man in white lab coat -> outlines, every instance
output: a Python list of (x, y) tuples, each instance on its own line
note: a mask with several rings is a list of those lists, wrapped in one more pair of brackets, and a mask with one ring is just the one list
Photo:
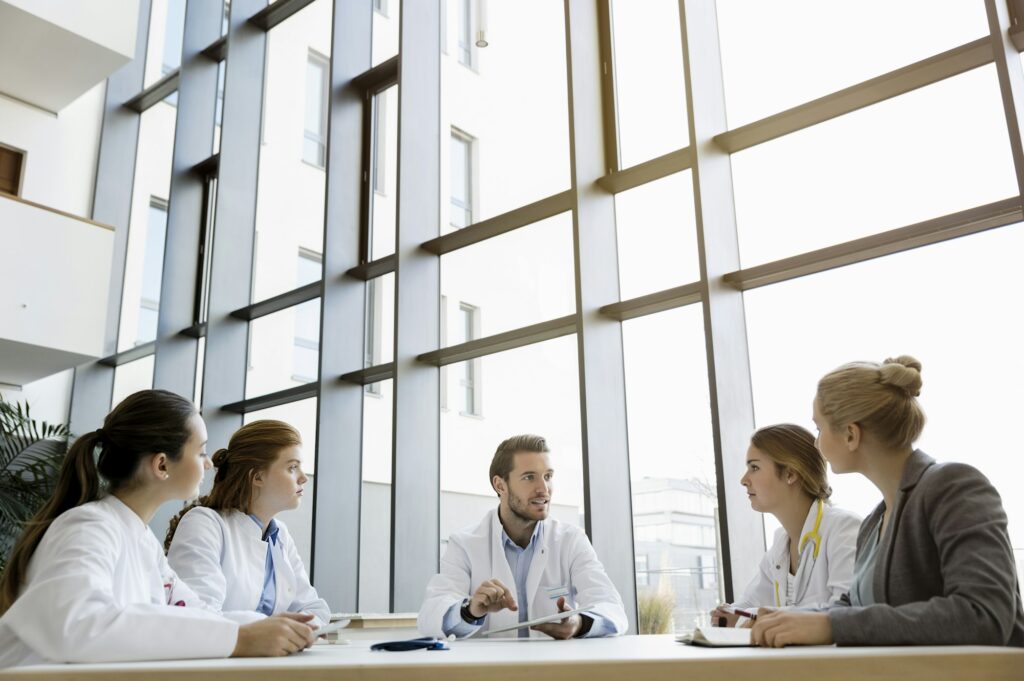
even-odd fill
[(627, 621), (620, 595), (609, 579), (582, 529), (549, 518), (554, 473), (545, 439), (535, 435), (519, 435), (500, 443), (490, 466), (490, 481), (500, 500), (498, 507), (487, 514), (477, 527), (451, 534), (439, 573), (430, 580), (417, 622), (423, 635), (441, 637), (452, 635), (463, 637), (575, 609), (584, 609), (580, 614), (518, 630), (518, 637), (546, 635), (558, 639), (615, 635), (626, 632)]

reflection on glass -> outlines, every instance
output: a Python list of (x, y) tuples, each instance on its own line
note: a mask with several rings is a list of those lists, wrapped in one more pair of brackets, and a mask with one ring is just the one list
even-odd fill
[(150, 206), (143, 261), (139, 316), (139, 324), (136, 345), (156, 339), (165, 242), (166, 237), (167, 207), (162, 201), (154, 200)]
[[(441, 167), (441, 218), (442, 232), (465, 226), (468, 220), (479, 222), (570, 188), (568, 148), (568, 113), (564, 11), (563, 4), (546, 0), (487, 0), (486, 5), (486, 48), (470, 47), (471, 69), (462, 62), (465, 56), (459, 45), (467, 32), (462, 18), (467, 15), (462, 0), (446, 0), (441, 65), (442, 100), (440, 133), (442, 142), (454, 134), (473, 142), (471, 163), (453, 145), (451, 154), (442, 153), (442, 163), (456, 164), (455, 168)], [(479, 24), (479, 16), (472, 15), (470, 21)], [(472, 14), (481, 4), (473, 2)], [(480, 28), (474, 24), (473, 35)], [(448, 186), (452, 182), (463, 186)]]
[(689, 139), (678, 0), (648, 0), (641, 2), (626, 0), (613, 0), (611, 9), (620, 166), (626, 168), (687, 146)]
[(732, 155), (737, 224), (742, 264), (746, 267), (933, 218), (1018, 194), (994, 64), (989, 65)]
[[(366, 285), (366, 329), (364, 366), (369, 367), (387, 363), (393, 360), (394, 352), (394, 274), (390, 273), (368, 281)], [(370, 390), (381, 387), (379, 383), (366, 387)]]
[[(704, 341), (703, 317), (699, 304), (623, 322), (623, 335), (637, 587), (642, 634), (669, 633), (693, 628), (699, 618), (722, 600), (717, 559), (717, 512), (716, 477)], [(672, 610), (671, 626), (666, 632), (653, 629), (645, 615), (660, 608)]]
[(615, 195), (620, 295), (623, 300), (696, 281), (700, 276), (697, 255), (697, 242), (691, 171), (683, 171)]
[[(551, 517), (561, 522), (583, 525), (582, 454), (576, 337), (568, 336), (481, 358), (477, 387), (486, 391), (485, 418), (468, 417), (456, 410), (441, 410), (441, 526), (442, 554), (450, 533), (479, 523), (486, 513), (498, 505), (488, 475), (490, 461), (499, 443), (510, 436), (531, 433), (545, 437), (552, 451), (550, 455), (555, 472), (552, 490)], [(450, 381), (463, 374), (462, 367), (453, 364)], [(449, 394), (454, 394), (454, 387), (449, 385)]]
[(200, 337), (197, 342), (196, 368), (194, 380), (193, 399), (195, 405), (200, 408), (202, 407), (203, 389), (203, 380), (205, 361), (205, 337)]
[[(575, 310), (575, 294), (571, 213), (565, 213), (441, 256), (441, 294), (455, 305), (470, 305), (477, 309), (480, 337), (572, 314)], [(451, 325), (458, 323), (452, 317), (448, 323), (448, 337), (454, 337)]]
[(783, 2), (742, 2), (718, 0), (717, 10), (726, 100), (730, 128), (735, 128), (989, 35), (984, 2), (946, 2), (938, 12), (934, 0), (862, 0), (856, 3), (833, 3), (814, 0), (787, 0)]
[(111, 405), (111, 410), (127, 397), (141, 390), (145, 390), (153, 388), (154, 355), (149, 355), (143, 358), (115, 367)]
[[(1006, 448), (1007, 427), (1019, 421), (1022, 404), (1018, 388), (1024, 381), (1024, 369), (1019, 349), (1024, 339), (1024, 317), (1019, 312), (1020, 253), (1024, 252), (1024, 226), (1018, 224), (761, 288), (744, 293), (755, 410), (758, 426), (784, 421), (801, 424), (813, 432), (812, 403), (819, 378), (847, 361), (878, 360), (910, 353), (923, 363), (924, 388), (919, 399), (929, 419), (917, 446), (941, 461), (961, 461), (979, 468), (998, 488), (1008, 515), (1011, 542), (1016, 550), (1024, 549), (1024, 499), (1017, 484), (1024, 472), (1024, 460)], [(881, 499), (877, 489), (861, 475), (830, 475), (835, 504), (866, 516)]]
[(144, 87), (148, 87), (180, 67), (182, 50), (186, 0), (153, 0), (151, 9), (144, 79)]
[[(315, 397), (245, 414), (244, 420), (246, 424), (263, 419), (272, 419), (286, 422), (298, 430), (302, 441), (302, 469), (309, 479), (303, 488), (303, 500), (298, 509), (282, 512), (276, 518), (285, 523), (295, 543), (301, 558), (308, 571), (311, 565), (312, 523), (315, 501), (314, 486), (316, 453), (316, 423), (318, 402)], [(209, 443), (208, 450), (213, 451), (227, 443)]]
[[(264, 94), (262, 144), (260, 148), (254, 255), (253, 302), (263, 300), (293, 289), (299, 285), (295, 260), (303, 252), (320, 253), (322, 249), (325, 196), (325, 169), (320, 161), (325, 152), (327, 85), (326, 71), (317, 79), (308, 77), (313, 60), (322, 66), (330, 58), (332, 11), (331, 0), (317, 0), (268, 32)], [(315, 122), (317, 130), (309, 130)]]
[(398, 113), (398, 86), (392, 86), (372, 97), (373, 115), (372, 147), (370, 175), (372, 179), (371, 210), (370, 259), (375, 260), (394, 253), (396, 242), (397, 195)]
[(388, 612), (390, 608), (390, 562), (393, 407), (393, 380), (386, 380), (367, 387), (363, 405), (362, 464), (362, 510), (360, 518), (360, 555), (359, 610), (363, 612)]
[(246, 398), (257, 396), (315, 381), (318, 377), (319, 351), (320, 298), (254, 320), (250, 324), (249, 366), (246, 381)]
[(225, 75), (226, 62), (221, 60), (218, 64), (217, 89), (215, 107), (215, 119), (214, 123), (215, 127), (214, 131), (212, 149), (211, 153), (215, 154), (220, 152), (220, 147), (222, 128), (224, 99)]
[(121, 351), (156, 338), (156, 319), (160, 294), (166, 221), (166, 208), (169, 195), (171, 165), (176, 116), (176, 108), (164, 102), (159, 102), (141, 114), (129, 226), (129, 231), (117, 348)]
[(401, 8), (401, 0), (373, 0), (374, 8), (372, 23), (372, 66), (375, 66), (398, 54), (399, 48), (399, 36)]

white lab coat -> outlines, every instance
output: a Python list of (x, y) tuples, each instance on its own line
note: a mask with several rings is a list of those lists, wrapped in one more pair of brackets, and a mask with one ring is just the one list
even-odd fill
[(159, 543), (143, 520), (113, 495), (68, 510), (51, 523), (31, 558), (19, 597), (0, 619), (0, 667), (51, 662), (107, 662), (230, 656), (236, 644), (239, 624), (207, 609), (197, 595), (172, 572)]
[[(804, 546), (795, 576), (792, 602), (786, 602), (790, 541), (783, 527), (776, 531), (773, 544), (761, 560), (757, 574), (734, 605), (744, 609), (763, 607), (782, 608), (824, 608), (836, 602), (848, 591), (853, 579), (856, 544), (861, 518), (852, 512), (837, 508), (825, 503), (818, 532), (821, 537), (821, 546), (816, 559), (813, 555), (815, 543), (808, 541)], [(818, 503), (814, 502), (801, 531), (801, 538), (812, 531), (817, 517)]]
[[(616, 635), (624, 633), (628, 624), (620, 595), (608, 577), (585, 533), (578, 527), (546, 519), (527, 575), (528, 613), (530, 619), (557, 613), (557, 598), (551, 595), (568, 590), (566, 601), (569, 608), (584, 607), (607, 620), (614, 626)], [(426, 636), (444, 637), (443, 618), (450, 608), (473, 594), (482, 582), (495, 578), (515, 590), (515, 582), (503, 548), (502, 528), (496, 509), (489, 512), (477, 527), (452, 534), (442, 561), (440, 573), (430, 580), (418, 618), (419, 631)], [(519, 621), (519, 612), (503, 610), (488, 614), (480, 632), (515, 624)], [(543, 633), (530, 631), (531, 636), (547, 638)]]
[[(263, 541), (261, 527), (243, 512), (232, 510), (219, 512), (203, 507), (194, 507), (180, 519), (168, 553), (168, 562), (181, 578), (212, 608), (235, 620), (249, 622), (266, 617), (256, 610), (260, 602), (266, 570), (267, 542)], [(278, 520), (279, 531), (277, 541), (272, 550), (275, 575), (276, 599), (274, 614), (286, 612), (305, 612), (315, 615), (314, 626), (330, 622), (330, 608), (312, 586), (294, 543), (284, 523)]]

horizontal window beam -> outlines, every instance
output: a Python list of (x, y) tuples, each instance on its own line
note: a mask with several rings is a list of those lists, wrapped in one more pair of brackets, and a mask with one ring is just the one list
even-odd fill
[(437, 366), (443, 366), (529, 345), (575, 333), (577, 329), (577, 319), (574, 314), (564, 317), (521, 328), (429, 352), (417, 356), (417, 360)]
[(714, 141), (725, 151), (733, 153), (823, 122), (993, 62), (993, 53), (990, 38), (986, 37), (852, 86), (783, 112), (715, 136)]
[(702, 297), (700, 281), (612, 304), (601, 307), (599, 311), (603, 316), (622, 321), (680, 307), (700, 302)]
[(979, 232), (1024, 221), (1021, 198), (1014, 197), (949, 215), (772, 262), (740, 270), (725, 275), (722, 280), (740, 290), (747, 290), (916, 248)]
[(395, 271), (396, 267), (396, 256), (393, 254), (352, 268), (346, 271), (346, 275), (365, 281), (373, 279)]
[(150, 107), (163, 100), (178, 89), (180, 80), (180, 71), (176, 69), (155, 83), (125, 102), (124, 106), (141, 114)]
[(394, 378), (394, 361), (389, 363), (368, 367), (361, 370), (344, 374), (340, 378), (344, 381), (360, 385), (368, 385)]
[(322, 281), (316, 281), (266, 300), (232, 311), (230, 316), (246, 321), (252, 321), (259, 318), (317, 298), (322, 295)]
[(197, 339), (205, 337), (207, 333), (207, 325), (206, 321), (201, 323), (198, 323), (186, 328), (179, 332), (179, 335)]
[(319, 382), (311, 382), (265, 395), (240, 401), (222, 406), (221, 410), (240, 414), (244, 414), (295, 402), (319, 395)]
[(686, 147), (626, 169), (610, 173), (600, 178), (596, 183), (610, 193), (619, 193), (649, 182), (689, 169), (692, 165), (693, 158), (691, 147)]
[(260, 28), (265, 31), (269, 31), (277, 25), (314, 2), (316, 0), (277, 0), (249, 18), (248, 22)]
[(202, 177), (217, 177), (219, 174), (219, 152), (203, 160), (196, 164), (191, 168), (191, 172)]
[(398, 75), (399, 57), (396, 55), (357, 76), (350, 82), (354, 87), (365, 92), (374, 94), (398, 83)]
[(216, 40), (207, 47), (201, 51), (201, 54), (214, 61), (217, 62), (223, 61), (227, 55), (227, 36), (225, 35)]
[(135, 346), (130, 349), (116, 353), (98, 360), (98, 364), (111, 367), (117, 367), (154, 354), (156, 347), (156, 341), (152, 341)]
[(422, 244), (420, 247), (436, 255), (442, 255), (480, 242), (499, 235), (537, 222), (572, 209), (574, 205), (574, 193), (571, 189), (536, 202), (438, 237)]

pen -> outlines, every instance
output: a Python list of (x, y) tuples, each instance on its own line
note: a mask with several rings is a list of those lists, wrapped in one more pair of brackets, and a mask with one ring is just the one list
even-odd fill
[(730, 605), (723, 605), (721, 608), (723, 611), (742, 616), (752, 620), (752, 621), (757, 619), (757, 614), (752, 612), (734, 607)]

